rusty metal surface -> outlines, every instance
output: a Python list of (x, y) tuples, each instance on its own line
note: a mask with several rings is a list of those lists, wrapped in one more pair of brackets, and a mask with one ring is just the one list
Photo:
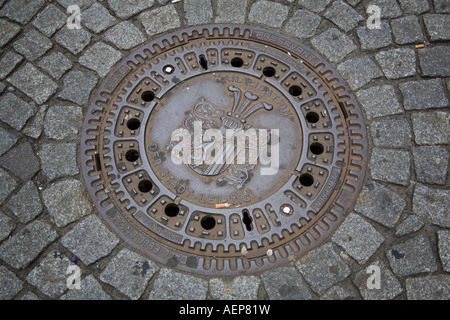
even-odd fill
[[(368, 144), (364, 119), (355, 98), (335, 69), (316, 53), (298, 42), (283, 35), (252, 26), (232, 25), (206, 25), (173, 32), (148, 43), (133, 52), (110, 72), (92, 98), (84, 121), (80, 153), (83, 174), (86, 185), (99, 213), (114, 232), (132, 246), (158, 262), (188, 272), (209, 275), (234, 275), (261, 271), (284, 264), (304, 254), (324, 241), (335, 231), (353, 206), (361, 189), (367, 165)], [(244, 128), (279, 129), (280, 166), (276, 175), (261, 175), (260, 164), (222, 164), (209, 165), (175, 164), (171, 159), (171, 133), (180, 127), (190, 131), (194, 120), (203, 121), (205, 128), (215, 128), (222, 131), (229, 128)]]

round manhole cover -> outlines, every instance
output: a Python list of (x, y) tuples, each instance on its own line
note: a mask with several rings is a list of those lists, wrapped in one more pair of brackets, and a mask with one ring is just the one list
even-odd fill
[(189, 28), (165, 35), (137, 49), (110, 72), (92, 98), (84, 123), (81, 145), (81, 161), (84, 178), (94, 203), (104, 220), (125, 241), (160, 263), (193, 273), (231, 275), (261, 271), (293, 260), (320, 244), (337, 228), (353, 205), (361, 188), (367, 164), (367, 137), (363, 116), (355, 98), (333, 67), (316, 53), (298, 42), (283, 35), (252, 26), (224, 25), (207, 25)]

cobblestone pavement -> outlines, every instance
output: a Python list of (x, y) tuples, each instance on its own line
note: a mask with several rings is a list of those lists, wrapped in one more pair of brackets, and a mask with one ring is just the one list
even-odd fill
[[(450, 89), (450, 2), (446, 0), (278, 0), (195, 0), (173, 1), (163, 0), (105, 1), (81, 0), (0, 0), (0, 299), (450, 299), (450, 178), (448, 174), (450, 143), (449, 93)], [(260, 25), (298, 38), (333, 64), (353, 89), (364, 111), (370, 136), (370, 160), (365, 185), (355, 207), (335, 234), (321, 246), (288, 265), (259, 274), (227, 278), (220, 277), (208, 278), (181, 273), (153, 262), (133, 251), (103, 224), (90, 201), (80, 175), (78, 152), (82, 118), (87, 109), (89, 96), (114, 64), (127, 55), (130, 49), (162, 33), (190, 25), (222, 22)], [(81, 8), (81, 29), (68, 30), (66, 8), (74, 3)], [(366, 8), (373, 3), (381, 8), (381, 29), (368, 30)], [(81, 267), (81, 290), (67, 288), (68, 265)], [(375, 265), (381, 270), (380, 290), (368, 287), (368, 269)], [(416, 44), (425, 44), (424, 48), (416, 48)]]

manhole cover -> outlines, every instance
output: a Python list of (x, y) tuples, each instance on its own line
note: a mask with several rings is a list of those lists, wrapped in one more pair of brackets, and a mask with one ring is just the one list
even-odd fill
[(81, 160), (84, 179), (98, 211), (110, 227), (125, 241), (160, 263), (185, 271), (209, 275), (233, 275), (260, 271), (286, 263), (305, 253), (325, 240), (339, 225), (352, 207), (361, 188), (367, 163), (367, 135), (361, 111), (352, 93), (332, 66), (312, 50), (283, 35), (252, 26), (224, 25), (208, 25), (184, 29), (161, 37), (139, 48), (112, 70), (91, 100), (84, 124), (81, 145)]

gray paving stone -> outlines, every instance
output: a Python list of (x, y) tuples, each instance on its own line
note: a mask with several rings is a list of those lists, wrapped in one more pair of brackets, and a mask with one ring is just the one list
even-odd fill
[(367, 2), (366, 7), (373, 5), (380, 7), (380, 12), (381, 18), (395, 18), (401, 15), (402, 11), (400, 7), (397, 3), (396, 1), (388, 0), (374, 0)]
[(446, 76), (450, 76), (450, 46), (437, 46), (430, 48), (424, 48), (418, 51), (421, 70), (421, 74), (425, 76), (440, 76), (444, 77)]
[(111, 297), (104, 291), (99, 283), (94, 276), (90, 275), (80, 281), (80, 289), (74, 289), (70, 290), (59, 298), (61, 300), (111, 300)]
[(412, 214), (408, 216), (397, 226), (395, 235), (397, 236), (401, 236), (414, 232), (418, 231), (424, 226), (424, 222), (416, 215)]
[(54, 52), (43, 57), (38, 64), (39, 67), (46, 72), (55, 79), (60, 79), (63, 74), (73, 66), (72, 62), (61, 52)]
[(406, 186), (409, 184), (410, 176), (410, 156), (408, 151), (389, 149), (373, 148), (370, 163), (371, 175), (374, 180), (378, 180)]
[(146, 32), (149, 36), (153, 36), (157, 34), (162, 33), (166, 31), (178, 28), (181, 26), (180, 20), (178, 14), (173, 5), (166, 5), (166, 6), (154, 9), (143, 13), (139, 15), (139, 19), (144, 27)]
[(83, 56), (79, 57), (79, 63), (84, 66), (92, 70), (97, 72), (100, 77), (105, 77), (117, 61), (119, 61), (122, 56), (121, 53), (110, 46), (102, 42), (98, 42), (85, 51)]
[(414, 49), (404, 48), (396, 48), (386, 51), (382, 51), (376, 54), (375, 58), (382, 69), (383, 72), (388, 79), (397, 79), (412, 76), (416, 73), (416, 58)]
[(131, 299), (135, 300), (140, 298), (146, 288), (149, 281), (158, 270), (158, 268), (152, 261), (147, 259), (135, 252), (123, 248), (111, 261), (106, 268), (100, 275), (100, 280), (113, 286)]
[(82, 51), (90, 42), (91, 38), (91, 34), (84, 29), (70, 29), (66, 26), (65, 26), (59, 30), (54, 37), (57, 43), (68, 50), (73, 54), (76, 55)]
[(276, 28), (281, 27), (282, 23), (286, 19), (289, 12), (289, 7), (282, 4), (264, 0), (261, 0), (254, 3), (251, 7), (248, 19), (251, 23), (254, 23)]
[[(65, 13), (58, 9), (55, 5), (50, 3), (37, 15), (35, 19), (33, 19), (32, 24), (34, 26), (47, 37), (51, 36), (66, 23), (68, 17)], [(84, 18), (84, 12), (83, 14), (83, 20)]]
[[(92, 214), (75, 225), (72, 230), (66, 233), (62, 239), (61, 244), (79, 258), (84, 264), (89, 265), (110, 254), (119, 241), (115, 235), (102, 223), (98, 217)], [(125, 274), (124, 270), (118, 269), (116, 272)]]
[(113, 25), (117, 23), (117, 19), (112, 16), (109, 12), (102, 4), (96, 2), (88, 9), (82, 12), (82, 18), (81, 23), (85, 26), (96, 33), (100, 33)]
[(62, 253), (57, 251), (51, 251), (26, 277), (27, 282), (34, 286), (44, 294), (54, 299), (63, 294), (67, 289), (67, 283), (66, 283), (68, 275), (66, 273), (68, 268), (71, 263), (69, 259)]
[(188, 25), (194, 25), (203, 24), (211, 22), (213, 15), (212, 5), (210, 0), (185, 0), (183, 2), (185, 15)]
[(0, 11), (0, 16), (5, 16), (14, 21), (24, 24), (28, 23), (44, 4), (46, 2), (43, 0), (16, 0), (12, 1), (9, 1), (4, 4)]
[(354, 210), (359, 213), (387, 227), (393, 228), (399, 219), (401, 214), (406, 206), (406, 201), (396, 193), (380, 184), (373, 181), (367, 181), (364, 186), (356, 202)]
[(264, 286), (270, 300), (308, 300), (313, 298), (296, 268), (292, 265), (287, 266), (274, 269), (264, 272), (261, 276)]
[(323, 294), (320, 297), (321, 300), (355, 300), (359, 298), (357, 294), (354, 294), (356, 293), (338, 285), (335, 285), (328, 290)]
[(322, 33), (311, 40), (313, 47), (325, 56), (329, 61), (334, 62), (338, 62), (340, 61), (357, 48), (351, 39), (346, 35), (335, 28), (331, 28)]
[(414, 191), (413, 200), (413, 212), (419, 216), (427, 218), (430, 222), (439, 226), (449, 228), (450, 226), (450, 213), (447, 208), (450, 208), (450, 190), (436, 189), (423, 185), (417, 184)]
[(347, 216), (342, 224), (332, 237), (332, 241), (341, 246), (353, 258), (360, 264), (365, 264), (378, 249), (385, 239), (371, 224), (356, 214), (352, 213)]
[(12, 93), (8, 91), (3, 97), (0, 101), (0, 119), (18, 131), (20, 131), (25, 125), (28, 119), (34, 114), (35, 110), (34, 106), (27, 103)]
[(180, 273), (171, 269), (163, 268), (160, 271), (154, 283), (148, 298), (150, 300), (205, 300), (208, 288), (208, 281), (204, 279), (190, 275)]
[(243, 24), (245, 23), (247, 7), (248, 5), (248, 0), (218, 0), (217, 5), (215, 21), (217, 23), (232, 23)]
[(444, 14), (426, 14), (423, 18), (424, 24), (431, 41), (450, 40), (450, 28), (447, 27), (450, 25), (450, 15)]
[(379, 120), (373, 121), (370, 125), (370, 130), (373, 143), (376, 147), (393, 148), (408, 148), (411, 144), (412, 135), (411, 134), (411, 128), (407, 120), (403, 119), (399, 120)]
[(0, 46), (2, 47), (5, 45), (20, 32), (21, 28), (17, 25), (6, 20), (2, 19), (0, 19), (0, 30), (3, 30), (0, 34)]
[(18, 138), (12, 133), (0, 127), (0, 156), (4, 154), (6, 152), (17, 142)]
[(47, 52), (52, 46), (51, 41), (46, 37), (37, 31), (33, 29), (25, 33), (23, 37), (13, 43), (14, 49), (25, 57), (28, 61), (33, 61), (37, 59)]
[(13, 177), (7, 172), (4, 170), (0, 168), (0, 202), (4, 201), (12, 191), (16, 188), (17, 184)]
[(370, 29), (365, 26), (359, 27), (356, 29), (357, 33), (361, 46), (361, 50), (370, 50), (382, 48), (391, 45), (392, 43), (391, 27), (387, 21), (381, 21), (380, 29)]
[(436, 12), (443, 13), (450, 13), (450, 2), (449, 4), (448, 0), (433, 0), (434, 7)]
[(383, 74), (379, 67), (375, 63), (375, 62), (368, 57), (356, 57), (348, 60), (338, 65), (338, 70), (353, 90), (357, 90), (367, 84), (372, 80), (376, 78), (381, 77)]
[(71, 5), (75, 5), (79, 6), (81, 10), (85, 9), (90, 6), (96, 1), (94, 0), (57, 0), (58, 3), (62, 6), (66, 8)]
[(238, 276), (233, 278), (211, 278), (209, 281), (209, 292), (213, 300), (254, 300), (258, 299), (257, 294), (260, 283), (260, 279), (255, 276)]
[(410, 278), (406, 279), (406, 286), (407, 296), (408, 300), (450, 300), (450, 275), (431, 275), (427, 276), (418, 278)]
[(391, 22), (392, 32), (394, 36), (394, 42), (401, 45), (405, 44), (416, 43), (424, 43), (424, 38), (421, 26), (420, 25), (418, 17), (414, 15), (403, 17), (397, 19), (393, 19)]
[(332, 245), (328, 243), (320, 246), (311, 251), (306, 255), (295, 262), (297, 268), (311, 287), (313, 291), (320, 295), (335, 284), (341, 281), (351, 274), (351, 270), (343, 261), (335, 251)]
[(440, 79), (432, 79), (430, 80), (426, 80), (412, 81), (400, 83), (399, 87), (404, 98), (403, 105), (406, 110), (425, 109), (442, 107), (446, 107), (448, 104), (448, 100), (443, 89)]
[(38, 111), (35, 116), (26, 126), (22, 131), (22, 133), (26, 134), (26, 135), (35, 139), (39, 138), (42, 132), (43, 126), (45, 113), (48, 107), (48, 105), (41, 105)]
[(403, 292), (400, 282), (396, 279), (392, 272), (386, 267), (382, 261), (376, 261), (369, 266), (376, 266), (380, 268), (380, 288), (369, 288), (368, 284), (369, 278), (372, 274), (373, 271), (367, 268), (362, 270), (355, 275), (353, 281), (358, 288), (364, 300), (391, 300)]
[(449, 272), (450, 270), (450, 231), (448, 230), (439, 230), (437, 231), (438, 241), (438, 245), (440, 261), (441, 261), (444, 271)]
[(336, 24), (341, 30), (348, 32), (358, 25), (358, 23), (364, 19), (359, 13), (350, 6), (343, 1), (339, 0), (333, 2), (323, 14), (327, 18)]
[(24, 67), (13, 73), (7, 80), (9, 82), (32, 99), (38, 104), (42, 104), (48, 100), (56, 91), (58, 87), (52, 80), (41, 72), (30, 63), (27, 63)]
[(136, 0), (132, 1), (112, 0), (107, 1), (112, 10), (114, 11), (115, 15), (121, 19), (127, 19), (136, 14), (144, 10), (151, 8), (154, 4), (154, 0)]
[(413, 14), (420, 14), (428, 11), (430, 8), (428, 3), (427, 0), (399, 0), (400, 5), (404, 14), (406, 13)]
[(312, 37), (315, 33), (322, 19), (319, 15), (312, 13), (308, 11), (299, 9), (300, 10), (295, 11), (292, 17), (289, 19), (284, 28), (286, 31), (292, 34), (296, 37), (300, 39), (308, 38)]
[(82, 123), (83, 115), (81, 108), (76, 106), (53, 106), (48, 109), (45, 117), (44, 128), (45, 135), (50, 138), (57, 140), (76, 140), (78, 137), (78, 133)]
[(398, 276), (408, 276), (425, 272), (432, 272), (437, 271), (437, 266), (435, 258), (433, 254), (430, 242), (425, 235), (419, 235), (404, 242), (395, 244), (385, 252), (393, 272)]
[(76, 221), (90, 213), (92, 209), (92, 206), (86, 196), (84, 187), (80, 181), (73, 179), (67, 179), (69, 180), (60, 181), (52, 185), (42, 192), (43, 201), (51, 217), (58, 227), (62, 227), (72, 222)]
[(55, 240), (58, 236), (56, 231), (47, 223), (38, 220), (34, 220), (11, 237), (4, 241), (0, 247), (0, 258), (13, 268), (17, 269), (21, 269), (25, 267), (39, 255), (42, 250)]
[(92, 90), (95, 86), (97, 82), (97, 78), (89, 73), (76, 70), (72, 70), (67, 73), (63, 78), (63, 86), (62, 90), (58, 93), (58, 97), (67, 100), (74, 102), (80, 105), (87, 103)]
[(27, 294), (23, 295), (20, 299), (21, 300), (23, 300), (28, 301), (26, 300), (35, 301), (39, 300), (41, 299), (34, 294), (35, 293), (29, 292)]
[(29, 142), (25, 142), (16, 146), (11, 149), (5, 154), (0, 158), (0, 163), (2, 167), (9, 170), (13, 174), (21, 180), (26, 181), (33, 177), (40, 169), (39, 161), (34, 152)]
[(4, 266), (0, 266), (0, 300), (10, 300), (18, 293), (22, 290), (23, 286), (23, 281), (18, 278), (14, 273), (10, 271)]
[(0, 61), (0, 79), (2, 80), (8, 76), (14, 69), (23, 59), (22, 55), (17, 54), (12, 51), (7, 51), (9, 52), (6, 52), (2, 59)]
[(448, 167), (449, 153), (447, 149), (435, 146), (422, 146), (413, 148), (413, 154), (415, 167), (416, 179), (417, 181), (425, 183), (432, 184), (444, 185), (446, 182)]
[(325, 8), (332, 0), (298, 0), (298, 3), (300, 6), (317, 13), (322, 12)]
[(118, 48), (127, 50), (133, 48), (139, 44), (143, 43), (146, 39), (142, 33), (135, 25), (128, 21), (124, 21), (109, 29), (105, 34), (104, 39), (114, 44)]
[(418, 145), (448, 144), (450, 143), (450, 127), (448, 124), (450, 120), (450, 112), (436, 111), (434, 112), (423, 112), (413, 113), (411, 117), (413, 124), (413, 129), (415, 136), (415, 140)]
[(73, 176), (79, 173), (79, 170), (77, 164), (77, 147), (76, 143), (45, 143), (47, 144), (40, 144), (39, 155), (41, 161), (41, 165), (43, 173), (48, 177), (49, 181), (53, 180), (60, 177), (69, 176)]
[(14, 231), (15, 226), (16, 226), (13, 220), (2, 212), (1, 210), (0, 212), (0, 241), (1, 241), (7, 238), (10, 234), (13, 229)]
[(42, 205), (40, 200), (38, 191), (35, 185), (32, 181), (28, 181), (19, 191), (19, 192), (10, 198), (7, 204), (8, 208), (18, 217), (21, 222), (25, 224), (34, 219), (37, 215), (41, 213), (42, 209)]

